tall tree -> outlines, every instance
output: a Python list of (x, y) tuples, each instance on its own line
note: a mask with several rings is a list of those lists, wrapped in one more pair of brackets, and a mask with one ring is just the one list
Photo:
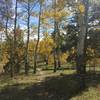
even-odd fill
[(28, 47), (30, 34), (30, 1), (28, 0), (27, 5), (27, 16), (28, 14), (27, 23), (27, 38), (26, 45), (25, 58), (25, 74), (28, 74), (29, 67), (28, 56)]
[[(30, 21), (31, 19), (29, 18), (33, 17), (34, 10), (33, 12), (33, 10), (38, 1), (39, 0), (20, 0), (19, 2), (21, 3), (22, 9), (23, 9), (21, 13), (23, 13), (25, 19), (24, 19), (27, 24), (26, 27), (27, 25), (27, 30), (26, 34), (27, 32), (25, 43), (25, 58), (24, 56), (25, 60), (24, 58), (25, 69), (25, 73), (27, 76), (29, 69), (29, 65), (30, 67), (29, 62), (29, 54), (28, 56), (29, 50), (29, 44), (31, 31), (31, 27), (32, 23)], [(28, 17), (25, 17), (26, 16)]]
[(10, 61), (11, 59), (11, 66), (10, 64), (11, 68), (11, 77), (15, 76), (14, 75), (14, 71), (15, 63), (15, 59), (16, 55), (15, 57), (16, 49), (16, 37), (17, 31), (16, 33), (17, 21), (17, 11), (18, 7), (17, 0), (15, 1), (15, 5), (14, 18), (14, 27), (13, 31), (14, 29), (13, 34), (14, 34), (13, 41), (12, 49), (11, 53), (12, 51), (11, 57)]
[(38, 48), (40, 37), (40, 33), (41, 21), (41, 17), (42, 9), (42, 5), (43, 1), (41, 0), (39, 2), (39, 12), (38, 25), (38, 37), (37, 41), (34, 52), (34, 73), (36, 73), (37, 63), (37, 54)]
[(54, 23), (54, 27), (53, 38), (56, 44), (56, 47), (54, 49), (54, 53), (53, 51), (54, 57), (54, 72), (56, 72), (57, 67), (60, 67), (61, 66), (60, 59), (60, 51), (61, 53), (60, 48), (61, 43), (59, 42), (61, 42), (60, 35), (60, 24), (64, 17), (67, 16), (68, 12), (66, 12), (64, 11), (65, 5), (64, 3), (66, 2), (63, 0), (62, 1), (61, 5), (60, 3), (59, 5), (59, 0), (56, 0), (52, 2), (54, 3), (51, 5), (53, 5), (53, 9), (54, 9), (53, 13), (54, 17), (53, 15)]
[(87, 28), (88, 22), (87, 18), (88, 14), (88, 0), (83, 0), (83, 1), (79, 3), (79, 11), (78, 18), (79, 32), (78, 38), (77, 49), (77, 72), (81, 77), (82, 78), (81, 81), (83, 81), (79, 84), (81, 84), (81, 88), (85, 88), (85, 77), (84, 76), (86, 72), (85, 56), (85, 42), (87, 35)]

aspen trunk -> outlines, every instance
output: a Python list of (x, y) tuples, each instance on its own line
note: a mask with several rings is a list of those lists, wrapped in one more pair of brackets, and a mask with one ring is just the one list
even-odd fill
[(29, 0), (28, 1), (28, 15), (27, 28), (28, 32), (27, 30), (27, 39), (26, 44), (25, 57), (25, 73), (27, 76), (29, 69), (29, 63), (28, 59), (29, 61), (28, 54), (28, 47), (30, 34), (30, 4)]
[(33, 70), (34, 74), (36, 73), (37, 63), (37, 54), (38, 48), (40, 37), (40, 33), (41, 21), (41, 12), (42, 4), (40, 2), (40, 7), (39, 16), (38, 29), (38, 37), (37, 42), (35, 47), (34, 56), (34, 72)]

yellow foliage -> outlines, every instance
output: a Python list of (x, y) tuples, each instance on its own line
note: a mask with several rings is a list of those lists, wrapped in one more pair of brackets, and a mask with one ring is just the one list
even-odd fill
[(84, 13), (85, 11), (85, 6), (82, 4), (81, 3), (78, 7), (78, 8), (80, 12), (80, 13)]
[(54, 59), (53, 55), (50, 55), (48, 59), (48, 64), (50, 65), (54, 64)]
[[(66, 53), (61, 53), (60, 56), (60, 60), (61, 64), (65, 64), (66, 62), (67, 57), (68, 59), (68, 54)], [(54, 63), (54, 59), (53, 55), (50, 55), (48, 59), (48, 63), (51, 65)]]
[(68, 59), (68, 54), (66, 53), (62, 53), (60, 56), (61, 64), (67, 63), (66, 62), (67, 57)]
[(58, 21), (61, 21), (62, 18), (68, 16), (69, 15), (68, 11), (66, 12), (65, 10), (61, 10), (57, 9), (56, 10), (52, 10), (43, 12), (41, 16), (42, 21), (46, 19), (47, 18), (53, 18)]
[(75, 47), (72, 47), (70, 52), (71, 54), (75, 54), (76, 52), (76, 51)]
[(3, 54), (3, 58), (2, 63), (5, 64), (9, 61), (8, 58), (9, 56), (7, 52), (4, 52)]
[(93, 57), (94, 55), (95, 57), (95, 50), (91, 48), (87, 48), (87, 52), (86, 52), (88, 55)]
[(50, 12), (51, 14), (51, 18), (53, 18), (57, 21), (59, 21), (57, 22), (61, 21), (61, 19), (69, 14), (68, 12), (61, 10), (63, 11), (58, 11), (54, 12), (56, 11)]
[[(46, 39), (45, 37), (44, 39), (40, 41), (39, 46), (39, 53), (43, 55), (48, 57), (50, 54), (52, 50), (55, 45), (55, 44), (52, 38), (48, 36), (46, 37), (45, 35)], [(47, 35), (47, 34), (46, 33), (46, 35)]]

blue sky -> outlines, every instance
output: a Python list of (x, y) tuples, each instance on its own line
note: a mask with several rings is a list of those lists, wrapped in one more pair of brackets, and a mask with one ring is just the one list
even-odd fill
[[(24, 21), (22, 21), (24, 20), (20, 18), (22, 17), (18, 18), (17, 19), (17, 25), (21, 25), (19, 26), (22, 27), (22, 28), (26, 26), (27, 23)], [(38, 17), (31, 17), (30, 19), (30, 23), (34, 25), (37, 25), (38, 23)], [(19, 12), (22, 13), (24, 11), (21, 11), (26, 9), (23, 7), (22, 6), (19, 2), (18, 5), (18, 9), (17, 10), (19, 14)], [(40, 5), (36, 4), (33, 10), (33, 11), (38, 13), (39, 9), (39, 6)], [(13, 8), (13, 12), (15, 9), (15, 0), (12, 0)], [(25, 15), (25, 13), (23, 14), (21, 15), (25, 17), (26, 17), (27, 11)], [(27, 6), (27, 2), (25, 5)], [(13, 16), (13, 18), (14, 18), (14, 17)]]
[[(22, 19), (23, 18), (18, 18), (17, 23), (22, 29), (28, 28), (27, 27), (27, 22)], [(38, 24), (38, 16), (36, 17), (31, 16), (30, 21), (30, 25), (33, 26), (37, 26)], [(39, 13), (39, 4), (36, 4), (33, 10), (31, 11), (34, 12)], [(25, 8), (21, 6), (23, 5), (19, 4), (18, 5), (18, 12), (23, 12), (21, 11), (25, 9)], [(21, 15), (24, 17), (26, 17), (27, 13), (27, 12)], [(52, 32), (53, 31), (53, 27), (52, 29), (49, 29), (48, 32)], [(15, 4), (14, 0), (13, 1), (13, 8), (15, 8)], [(71, 17), (68, 17), (68, 22), (70, 22)], [(51, 0), (49, 0), (48, 5), (50, 1), (51, 3)], [(51, 23), (53, 26), (52, 22)], [(27, 4), (26, 5), (27, 7)], [(27, 21), (27, 18), (26, 19)]]

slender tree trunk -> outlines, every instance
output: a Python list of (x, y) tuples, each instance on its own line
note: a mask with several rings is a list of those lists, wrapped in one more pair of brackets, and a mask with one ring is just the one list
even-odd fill
[(27, 33), (28, 34), (27, 37), (26, 47), (25, 54), (25, 73), (27, 76), (29, 69), (29, 63), (28, 59), (29, 61), (28, 54), (28, 47), (30, 34), (30, 4), (29, 0), (28, 1), (28, 16), (27, 29), (28, 30)]
[[(57, 46), (57, 40), (56, 42), (57, 38), (57, 33), (56, 35), (57, 31), (57, 22), (55, 18), (55, 15), (54, 18), (54, 30), (53, 37), (54, 41), (56, 44)], [(57, 62), (56, 59), (57, 61), (56, 53), (57, 55), (56, 48), (55, 46), (54, 49), (53, 53), (54, 61), (54, 72), (56, 72), (57, 68)], [(58, 1), (55, 0), (51, 2), (54, 4), (54, 10), (56, 16), (56, 11), (57, 13), (56, 8), (56, 2)]]
[(77, 72), (80, 76), (80, 81), (79, 85), (80, 83), (80, 88), (83, 89), (85, 88), (85, 76), (84, 76), (86, 72), (86, 68), (84, 62), (84, 46), (85, 36), (85, 32), (84, 19), (83, 15), (82, 14), (79, 18), (79, 20), (80, 24), (79, 22), (80, 28), (79, 39), (77, 47)]
[(87, 20), (87, 4), (86, 6), (87, 0), (85, 0), (84, 3), (85, 9), (85, 13), (79, 14), (78, 18), (79, 30), (80, 31), (79, 34), (79, 38), (77, 46), (77, 72), (80, 73), (86, 73), (86, 63), (85, 59), (86, 55), (86, 42), (87, 32), (88, 28), (87, 30), (87, 23), (88, 25)]
[(6, 27), (5, 32), (7, 39), (9, 39), (8, 32), (8, 16), (6, 16)]
[[(54, 48), (53, 54), (54, 58), (54, 72), (56, 72), (57, 68), (57, 48), (55, 46)], [(54, 26), (54, 35), (53, 33), (54, 37), (52, 38), (54, 38), (54, 42), (55, 42), (57, 46), (57, 26), (56, 21), (55, 19)]]
[(34, 75), (36, 73), (37, 63), (37, 54), (38, 48), (40, 37), (40, 33), (41, 21), (41, 12), (42, 4), (40, 2), (40, 8), (39, 15), (38, 28), (38, 37), (37, 42), (35, 47), (34, 56)]
[[(62, 67), (61, 66), (60, 55), (60, 42), (58, 42), (57, 45), (57, 56), (58, 64), (58, 68)], [(57, 31), (58, 34), (58, 36), (57, 40), (60, 41), (60, 33), (58, 27), (57, 29), (58, 33)]]
[(86, 10), (85, 13), (85, 20), (86, 24), (85, 22), (86, 32), (84, 45), (84, 49), (85, 61), (84, 59), (85, 67), (86, 67), (87, 60), (86, 62), (87, 54), (86, 55), (87, 47), (87, 41), (88, 29), (88, 13), (89, 5), (89, 1), (87, 0), (83, 1), (86, 2), (85, 5)]
[(61, 67), (60, 56), (58, 54), (58, 68), (60, 68)]
[(0, 35), (0, 63), (2, 60), (2, 32)]
[(79, 14), (78, 18), (79, 30), (80, 31), (79, 34), (79, 38), (77, 46), (77, 72), (80, 76), (81, 80), (80, 78), (80, 88), (83, 89), (86, 87), (85, 80), (86, 69), (86, 65), (85, 62), (86, 64), (85, 58), (86, 54), (85, 51), (86, 53), (85, 49), (85, 45), (86, 41), (85, 43), (86, 38), (87, 26), (86, 28), (87, 22), (87, 18), (86, 20), (87, 16), (86, 18), (87, 14), (87, 10), (86, 12), (87, 8), (87, 4), (86, 6), (87, 2), (87, 0), (84, 0), (83, 5), (84, 3), (85, 8), (85, 12)]
[(10, 68), (10, 72), (11, 77), (13, 77), (12, 68), (13, 64), (12, 66), (12, 60), (11, 62), (12, 58), (12, 42), (9, 36), (8, 35), (8, 26), (9, 16), (10, 18), (9, 13), (10, 13), (8, 7), (8, 1), (6, 1), (6, 21), (5, 34), (10, 46), (10, 48), (9, 53), (10, 57), (8, 65), (6, 65), (6, 68), (4, 68), (6, 74), (7, 71), (8, 73)]
[[(54, 37), (54, 42), (55, 42), (57, 47), (55, 48), (54, 49), (54, 72), (56, 72), (57, 68), (57, 64), (59, 68), (60, 66), (61, 68), (60, 57), (59, 55), (60, 51), (60, 47), (59, 49), (60, 44), (59, 41), (60, 37), (59, 26), (58, 22), (56, 18), (56, 17), (57, 16), (53, 16), (55, 17), (54, 22), (54, 34), (52, 35), (54, 35), (53, 39)], [(56, 6), (57, 8), (57, 2), (59, 1), (55, 0), (51, 2), (55, 3), (54, 4), (54, 9), (55, 15), (56, 15), (57, 11)]]
[(85, 24), (84, 19), (84, 15), (83, 14), (79, 14), (78, 20), (79, 22), (79, 30), (80, 30), (79, 34), (79, 38), (77, 46), (77, 72), (78, 74), (82, 74), (85, 73), (86, 69), (85, 71), (84, 58), (84, 47), (85, 39), (86, 31), (86, 27), (84, 26)]
[(48, 59), (47, 55), (45, 59), (46, 65), (48, 65)]
[(15, 59), (16, 47), (16, 32), (17, 20), (17, 0), (15, 2), (15, 13), (14, 26), (14, 37), (12, 50), (11, 61), (11, 77), (15, 76), (14, 75), (15, 60), (16, 58)]
[[(61, 66), (60, 55), (60, 34), (59, 27), (59, 23), (57, 21), (56, 25), (57, 23), (57, 54), (58, 64), (58, 68), (62, 67)], [(58, 41), (59, 41), (59, 42), (58, 43)]]
[[(54, 53), (55, 51), (54, 55), (55, 54), (57, 62), (55, 63), (58, 63), (53, 65), (56, 66), (54, 65), (58, 66), (59, 69), (61, 67), (60, 54), (60, 42), (57, 41), (60, 41), (60, 34), (58, 26), (58, 22), (56, 20), (55, 22), (55, 26), (54, 31), (55, 29), (54, 34), (54, 38), (57, 48), (56, 46)], [(55, 57), (54, 56), (54, 58), (55, 58)]]
[(57, 70), (57, 66), (56, 55), (56, 50), (54, 50), (54, 55), (53, 53), (54, 59), (54, 72), (58, 71)]

